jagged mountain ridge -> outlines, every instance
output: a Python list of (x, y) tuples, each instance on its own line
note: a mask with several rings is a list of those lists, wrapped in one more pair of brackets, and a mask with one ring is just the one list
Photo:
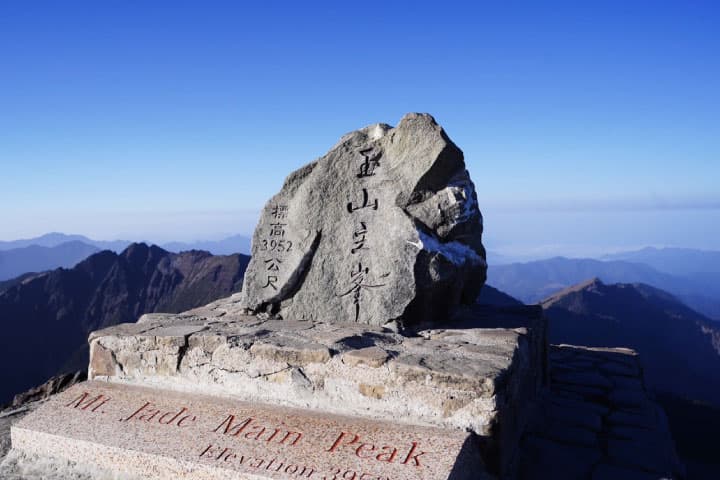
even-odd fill
[(715, 322), (689, 308), (671, 294), (645, 284), (606, 284), (596, 278), (563, 290), (541, 302), (550, 322), (549, 337), (551, 342), (593, 346), (629, 347), (638, 351), (644, 367), (648, 385), (656, 390), (720, 405), (720, 330)]
[(85, 357), (77, 354), (86, 346), (87, 335), (94, 330), (119, 323), (136, 321), (141, 314), (152, 312), (176, 313), (202, 305), (240, 290), (245, 269), (249, 260), (246, 255), (213, 256), (207, 252), (195, 251), (174, 254), (155, 246), (133, 244), (119, 254), (107, 250), (96, 253), (70, 269), (61, 268), (35, 276), (0, 293), (0, 323), (5, 331), (0, 337), (0, 361), (5, 367), (0, 393), (0, 404), (8, 401), (13, 394), (41, 383), (57, 372), (59, 367), (71, 361), (81, 364)]
[[(93, 253), (103, 250), (109, 250), (119, 253), (128, 247), (132, 242), (122, 240), (104, 241), (91, 239), (83, 235), (58, 233), (54, 232), (31, 238), (9, 241), (0, 241), (0, 291), (5, 290), (12, 284), (18, 283), (17, 278), (30, 272), (43, 272), (61, 267), (70, 268)], [(165, 250), (176, 253), (194, 250), (202, 250), (217, 255), (247, 254), (250, 250), (250, 238), (238, 234), (217, 241), (171, 242), (159, 246)]]
[(45, 273), (43, 272), (39, 273), (35, 272), (28, 272), (8, 280), (0, 281), (0, 293), (16, 285), (23, 283), (28, 280), (36, 276)]

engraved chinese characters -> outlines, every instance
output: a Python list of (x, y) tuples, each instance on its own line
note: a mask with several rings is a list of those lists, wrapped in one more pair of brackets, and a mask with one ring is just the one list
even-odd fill
[(258, 251), (267, 253), (263, 261), (266, 266), (267, 275), (266, 281), (262, 288), (270, 288), (276, 291), (278, 290), (277, 282), (279, 281), (278, 273), (283, 262), (282, 258), (284, 257), (286, 252), (291, 252), (293, 244), (291, 240), (285, 238), (285, 229), (288, 223), (282, 223), (287, 217), (288, 205), (274, 205), (271, 209), (270, 215), (276, 222), (270, 224), (267, 238), (263, 239)]
[(246, 270), (243, 290), (252, 293), (258, 301), (271, 306), (289, 295), (299, 280), (297, 273), (307, 261), (307, 253), (312, 252), (314, 243), (318, 238), (318, 232), (313, 232), (293, 224), (292, 212), (297, 208), (282, 199), (277, 199), (268, 204), (263, 211), (253, 238), (251, 266)]
[(409, 114), (394, 128), (380, 123), (345, 135), (325, 156), (289, 174), (281, 190), (265, 205), (253, 238), (252, 257), (244, 278), (242, 304), (251, 312), (268, 312), (284, 319), (301, 321), (354, 322), (381, 325), (396, 322), (400, 327), (445, 321), (451, 308), (461, 302), (473, 302), (485, 280), (486, 268), (481, 240), (482, 222), (474, 187), (465, 168), (462, 154), (430, 115)]
[[(379, 204), (377, 198), (372, 198), (368, 190), (372, 179), (376, 174), (376, 170), (380, 165), (381, 152), (377, 152), (372, 148), (366, 148), (359, 151), (363, 159), (359, 166), (359, 171), (357, 175), (362, 201), (355, 205), (352, 201), (347, 203), (347, 210), (349, 214), (354, 216), (353, 220), (354, 228), (352, 232), (353, 245), (349, 252), (354, 256), (349, 274), (349, 288), (338, 295), (342, 297), (348, 296), (352, 299), (354, 314), (352, 319), (355, 323), (360, 321), (361, 310), (361, 302), (363, 291), (380, 288), (385, 283), (374, 282), (370, 280), (372, 276), (367, 260), (363, 263), (363, 258), (371, 254), (366, 244), (368, 233), (368, 225), (372, 223), (372, 213), (378, 210)], [(387, 277), (390, 273), (384, 273), (382, 277)]]

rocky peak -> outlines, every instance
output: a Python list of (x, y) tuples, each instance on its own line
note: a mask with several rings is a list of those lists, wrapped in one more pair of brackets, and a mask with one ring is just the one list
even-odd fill
[(596, 279), (569, 288), (543, 301), (542, 306), (550, 320), (549, 338), (552, 343), (562, 343), (591, 346), (620, 346), (635, 349), (643, 360), (649, 385), (658, 390), (664, 391), (712, 402), (720, 402), (720, 390), (716, 387), (720, 381), (720, 352), (719, 346), (720, 330), (716, 324), (688, 307), (666, 292), (647, 285), (625, 283), (605, 284)]
[(430, 115), (413, 113), (405, 116), (395, 128), (378, 123), (345, 135), (326, 155), (290, 174), (281, 191), (266, 204), (253, 237), (252, 256), (243, 287), (243, 303), (251, 312), (270, 312), (286, 319), (360, 323), (406, 327), (442, 323), (455, 305), (474, 302), (486, 278), (485, 251), (482, 244), (482, 221), (474, 185), (466, 171), (462, 152)]
[(64, 366), (79, 368), (87, 365), (85, 348), (88, 334), (95, 329), (124, 322), (135, 322), (140, 315), (150, 312), (178, 312), (190, 309), (239, 291), (243, 274), (249, 259), (243, 255), (213, 256), (199, 251), (174, 254), (155, 246), (133, 244), (120, 254), (107, 250), (96, 253), (70, 269), (61, 268), (39, 275), (34, 275), (0, 293), (0, 321), (5, 329), (0, 338), (0, 364), (16, 366), (7, 371), (0, 389), (0, 404), (5, 403), (15, 393), (41, 383)]
[(607, 286), (597, 277), (595, 277), (590, 279), (568, 287), (552, 295), (540, 303), (543, 308), (548, 308), (558, 302), (562, 302), (578, 294), (589, 293), (601, 295), (604, 290)]
[(162, 259), (172, 254), (159, 247), (156, 245), (148, 245), (145, 243), (133, 243), (120, 253), (120, 257), (130, 264), (136, 266), (157, 264)]

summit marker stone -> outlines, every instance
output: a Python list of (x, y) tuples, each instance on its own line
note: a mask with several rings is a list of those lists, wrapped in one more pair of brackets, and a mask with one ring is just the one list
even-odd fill
[[(12, 429), (13, 446), (27, 454), (84, 464), (90, 460), (94, 466), (93, 478), (173, 480), (178, 479), (205, 480), (290, 480), (299, 479), (322, 480), (455, 480), (486, 479), (477, 451), (476, 439), (467, 432), (391, 423), (231, 400), (200, 395), (100, 382), (85, 382), (55, 396), (42, 407), (21, 420)], [(53, 475), (49, 478), (84, 478), (69, 473), (65, 476)]]
[(253, 313), (267, 312), (286, 319), (333, 322), (353, 322), (402, 328), (441, 324), (453, 306), (474, 302), (486, 278), (485, 251), (481, 242), (482, 222), (474, 186), (465, 167), (462, 153), (429, 114), (407, 114), (394, 129), (386, 124), (376, 124), (345, 135), (326, 155), (290, 174), (281, 190), (265, 205), (253, 237), (252, 258), (244, 279), (242, 304)]

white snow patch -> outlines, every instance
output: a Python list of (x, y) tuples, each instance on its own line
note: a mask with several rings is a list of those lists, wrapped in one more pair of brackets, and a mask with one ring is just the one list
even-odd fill
[(446, 187), (447, 193), (450, 200), (451, 204), (455, 204), (460, 203), (463, 210), (456, 215), (456, 222), (460, 223), (476, 215), (479, 210), (475, 192), (474, 185), (469, 181), (464, 181), (462, 182), (452, 183)]
[(419, 241), (417, 243), (409, 242), (408, 243), (431, 252), (435, 252), (439, 253), (456, 265), (460, 265), (469, 261), (474, 264), (487, 265), (484, 259), (469, 247), (461, 243), (456, 241), (441, 243), (437, 239), (418, 230)]

